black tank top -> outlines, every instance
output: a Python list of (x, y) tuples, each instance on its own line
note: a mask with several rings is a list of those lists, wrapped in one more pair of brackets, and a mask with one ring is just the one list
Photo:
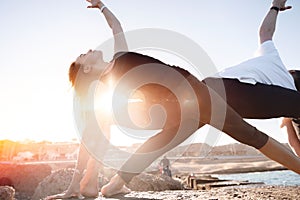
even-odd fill
[(114, 55), (113, 62), (114, 60), (114, 65), (110, 72), (106, 75), (109, 76), (113, 76), (114, 79), (118, 79), (122, 76), (127, 72), (133, 69), (133, 68), (148, 64), (153, 64), (153, 65), (157, 64), (164, 65), (163, 67), (166, 67), (174, 69), (180, 73), (185, 77), (188, 77), (192, 75), (186, 70), (176, 66), (172, 66), (162, 62), (159, 60), (149, 56), (138, 53), (132, 52), (119, 52)]
[[(152, 57), (138, 53), (132, 52), (120, 52), (116, 54), (111, 62), (115, 62), (112, 68), (105, 76), (101, 77), (101, 81), (106, 82), (110, 79), (115, 80), (117, 85), (117, 81), (128, 72), (133, 69), (140, 66), (147, 65), (146, 67), (149, 69), (153, 65), (158, 65), (163, 68), (170, 68), (178, 72), (185, 78), (194, 79), (198, 79), (195, 77), (186, 70), (176, 66), (172, 66)], [(138, 90), (143, 90), (144, 95), (153, 98), (159, 98), (157, 99), (166, 98), (167, 94), (173, 93), (167, 88), (157, 84), (153, 84), (149, 83)], [(136, 79), (132, 76), (127, 80), (126, 78), (125, 83), (129, 85), (132, 83), (135, 83)], [(149, 76), (155, 76), (156, 70), (152, 73), (150, 69)], [(178, 79), (178, 85), (180, 82)], [(166, 72), (166, 70), (163, 71)]]

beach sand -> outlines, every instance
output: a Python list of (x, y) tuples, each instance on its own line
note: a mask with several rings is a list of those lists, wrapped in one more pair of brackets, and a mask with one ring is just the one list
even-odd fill
[[(140, 184), (143, 190), (133, 191), (129, 194), (123, 195), (118, 195), (111, 198), (105, 198), (99, 193), (99, 198), (86, 198), (84, 199), (98, 200), (102, 199), (115, 200), (137, 200), (164, 199), (168, 200), (187, 199), (200, 199), (217, 200), (240, 199), (251, 200), (249, 199), (257, 200), (262, 199), (267, 200), (272, 199), (300, 200), (300, 186), (274, 186), (266, 185), (262, 183), (258, 184), (239, 184), (238, 179), (236, 184), (225, 184), (218, 186), (211, 186), (208, 184), (198, 188), (198, 190), (186, 187), (174, 189), (166, 189), (165, 185), (170, 185), (169, 183), (161, 184), (156, 180), (150, 180), (152, 176), (144, 176), (147, 178), (143, 180), (144, 187)], [(198, 176), (214, 176), (218, 174), (225, 174), (264, 171), (285, 170), (283, 166), (259, 154), (227, 156), (221, 156), (217, 154), (203, 158), (187, 157), (182, 157), (171, 160), (173, 177), (176, 177), (184, 182), (187, 176), (193, 173)], [(60, 193), (67, 188), (72, 177), (73, 169), (65, 170), (66, 166), (50, 165), (32, 165), (27, 165), (5, 166), (7, 165), (0, 166), (0, 175), (5, 175), (12, 180), (15, 186), (16, 191), (15, 200), (23, 200), (32, 199), (32, 195), (36, 191), (38, 187), (43, 187), (39, 195), (44, 197), (50, 194), (50, 189), (52, 194)], [(150, 183), (155, 184), (154, 191), (147, 190), (145, 185)], [(62, 170), (54, 176), (55, 171), (60, 169)], [(52, 179), (48, 179), (48, 183), (46, 178), (52, 175)], [(52, 184), (57, 187), (54, 191)], [(8, 169), (13, 170), (8, 174)], [(52, 174), (49, 167), (52, 167)], [(37, 185), (39, 180), (41, 184)], [(42, 171), (45, 175), (41, 175)]]
[(105, 198), (101, 196), (96, 199), (98, 200), (102, 199), (113, 200), (148, 200), (152, 199), (175, 200), (194, 200), (198, 199), (213, 200), (226, 200), (231, 199), (254, 200), (295, 200), (300, 199), (300, 186), (258, 186), (248, 187), (229, 187), (215, 188), (208, 190), (184, 190), (152, 192), (132, 192), (129, 194), (116, 196), (112, 198)]
[[(111, 200), (115, 199), (124, 200), (145, 200), (154, 199), (175, 200), (196, 199), (219, 200), (237, 199), (250, 200), (283, 200), (281, 199), (290, 200), (296, 200), (300, 199), (300, 186), (270, 186), (263, 184), (252, 184), (241, 186), (235, 185), (237, 186), (213, 187), (211, 188), (207, 187), (203, 190), (175, 190), (161, 191), (133, 192), (129, 194), (116, 196), (112, 198), (105, 198), (101, 196), (96, 199), (107, 199)], [(177, 174), (182, 175), (192, 172), (200, 174), (210, 174), (237, 173), (259, 171), (264, 171), (281, 170), (285, 168), (279, 164), (264, 157), (249, 158), (216, 159), (207, 158), (209, 159), (193, 160), (188, 161), (186, 160), (176, 161), (172, 166), (175, 170)]]

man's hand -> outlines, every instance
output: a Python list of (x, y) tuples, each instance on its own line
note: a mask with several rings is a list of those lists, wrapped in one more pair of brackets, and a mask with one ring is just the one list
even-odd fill
[(278, 7), (280, 10), (280, 11), (284, 11), (292, 8), (292, 6), (287, 6), (285, 5), (287, 1), (288, 0), (273, 0), (272, 6)]
[(285, 118), (285, 116), (282, 120), (282, 122), (280, 126), (280, 128), (282, 128), (286, 126), (287, 126), (292, 123), (292, 119), (290, 118)]
[(85, 0), (91, 4), (91, 5), (86, 8), (101, 8), (104, 4), (99, 0)]

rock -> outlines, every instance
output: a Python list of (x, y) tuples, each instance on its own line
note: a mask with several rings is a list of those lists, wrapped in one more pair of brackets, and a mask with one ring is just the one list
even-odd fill
[(72, 179), (73, 173), (74, 173), (74, 169), (73, 169), (67, 168), (69, 169), (61, 169), (54, 172), (42, 180), (38, 185), (32, 197), (32, 200), (38, 200), (50, 195), (61, 193), (67, 189)]
[[(48, 176), (42, 181), (40, 182), (33, 195), (31, 199), (34, 200), (38, 200), (50, 195), (58, 194), (63, 192), (67, 189), (71, 182), (73, 176), (74, 170), (75, 169), (68, 168), (66, 169), (61, 169), (54, 172)], [(100, 174), (99, 177), (99, 187), (101, 188), (104, 184), (108, 183), (108, 179), (106, 178)]]
[(131, 182), (127, 185), (132, 191), (155, 191), (174, 190), (179, 190), (183, 189), (183, 186), (181, 182), (177, 180), (173, 179), (168, 176), (160, 176), (144, 173), (141, 174), (133, 178)]
[(14, 200), (15, 191), (13, 187), (9, 186), (0, 186), (0, 199), (3, 200)]
[(32, 164), (28, 165), (24, 164), (1, 164), (0, 167), (0, 178), (2, 178), (2, 182), (9, 183), (8, 185), (10, 185), (14, 187), (14, 189), (20, 193), (23, 193), (29, 196), (33, 194), (35, 189), (42, 180), (51, 173), (51, 167), (47, 165), (43, 164)]
[[(32, 195), (32, 200), (38, 200), (50, 195), (52, 195), (64, 192), (68, 187), (72, 179), (73, 174), (75, 169), (62, 169), (52, 173), (52, 174), (48, 176), (42, 181), (40, 183), (36, 189), (33, 196)], [(136, 191), (155, 191), (174, 190), (178, 190), (183, 189), (182, 183), (167, 176), (160, 176), (144, 173), (143, 173), (135, 177), (134, 177), (128, 186), (131, 190)], [(109, 181), (107, 178), (99, 174), (99, 184), (100, 188)]]

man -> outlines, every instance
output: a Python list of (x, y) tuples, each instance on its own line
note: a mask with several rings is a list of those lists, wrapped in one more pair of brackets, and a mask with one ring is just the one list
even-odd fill
[(162, 174), (166, 175), (170, 177), (172, 177), (171, 171), (170, 168), (170, 161), (165, 155), (161, 161), (160, 160), (160, 165), (162, 169)]

